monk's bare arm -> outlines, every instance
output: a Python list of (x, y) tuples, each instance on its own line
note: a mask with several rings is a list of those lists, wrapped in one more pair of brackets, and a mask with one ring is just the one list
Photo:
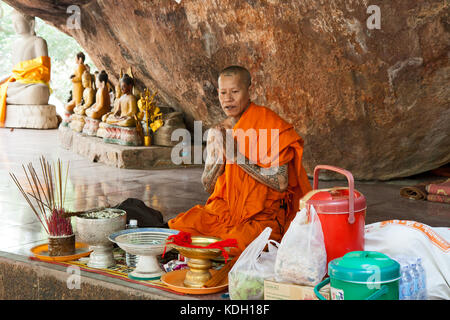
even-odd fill
[[(233, 155), (235, 155), (234, 161), (247, 173), (251, 176), (256, 180), (279, 192), (283, 192), (287, 189), (288, 185), (288, 164), (278, 167), (267, 168), (263, 168), (255, 164), (250, 163), (248, 159), (237, 151), (238, 150), (235, 139), (234, 141), (234, 150)], [(233, 118), (228, 118), (219, 125), (230, 135), (229, 129), (232, 129), (235, 125), (237, 121)], [(224, 135), (225, 138), (225, 132)]]
[(212, 165), (205, 165), (205, 168), (202, 175), (202, 179), (201, 180), (205, 190), (207, 193), (211, 194), (214, 190), (216, 182), (219, 176), (223, 174), (225, 166), (225, 164), (221, 163), (216, 163)]
[(201, 180), (204, 187), (205, 191), (211, 194), (214, 190), (216, 182), (219, 176), (222, 175), (225, 169), (225, 162), (223, 158), (222, 143), (219, 138), (220, 130), (216, 131), (212, 130), (208, 132), (207, 145), (207, 157), (204, 170), (202, 176)]
[(242, 168), (242, 169), (256, 180), (279, 192), (283, 192), (287, 189), (288, 183), (288, 164), (283, 165), (278, 167), (267, 168), (263, 168), (255, 164), (251, 164), (248, 159), (243, 156), (244, 155), (239, 154), (238, 159), (243, 159), (246, 161), (237, 161), (238, 166)]

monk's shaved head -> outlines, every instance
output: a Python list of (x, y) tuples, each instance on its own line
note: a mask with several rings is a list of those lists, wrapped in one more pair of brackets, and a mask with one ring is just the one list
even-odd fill
[(247, 88), (250, 87), (251, 83), (251, 76), (249, 72), (246, 68), (239, 66), (229, 66), (221, 71), (219, 75), (219, 79), (221, 77), (227, 77), (237, 75), (239, 75), (240, 79), (245, 85)]
[(250, 104), (250, 95), (249, 91), (251, 83), (251, 78), (248, 70), (240, 66), (231, 66), (222, 70), (219, 75), (218, 82), (218, 96), (221, 107), (227, 117), (230, 117), (237, 121)]

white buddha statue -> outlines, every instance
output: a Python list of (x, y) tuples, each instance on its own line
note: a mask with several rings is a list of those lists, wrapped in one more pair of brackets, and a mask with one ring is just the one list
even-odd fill
[(51, 68), (51, 63), (48, 54), (47, 44), (45, 40), (35, 34), (35, 18), (30, 16), (25, 15), (15, 10), (12, 16), (13, 24), (17, 37), (13, 45), (12, 62), (13, 66), (11, 75), (0, 77), (0, 126), (32, 128), (55, 128), (57, 125), (56, 111), (54, 106), (48, 104), (50, 93), (49, 85)]

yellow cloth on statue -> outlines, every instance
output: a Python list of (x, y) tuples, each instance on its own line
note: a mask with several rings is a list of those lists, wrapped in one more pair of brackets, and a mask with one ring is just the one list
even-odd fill
[(4, 127), (6, 115), (6, 101), (8, 85), (11, 82), (17, 81), (25, 84), (40, 83), (50, 86), (49, 85), (51, 70), (51, 62), (50, 57), (46, 56), (41, 56), (34, 59), (23, 61), (14, 66), (12, 71), (13, 75), (7, 79), (4, 83), (0, 85), (0, 127)]

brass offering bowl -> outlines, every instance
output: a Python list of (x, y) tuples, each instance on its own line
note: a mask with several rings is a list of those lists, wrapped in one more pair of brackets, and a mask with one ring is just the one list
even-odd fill
[[(168, 246), (177, 250), (188, 259), (187, 266), (188, 264), (189, 269), (186, 274), (184, 282), (184, 286), (192, 288), (202, 288), (203, 286), (211, 277), (210, 269), (212, 265), (211, 260), (220, 256), (222, 252), (220, 249), (200, 248), (195, 248), (185, 247), (174, 244), (168, 244)], [(217, 237), (199, 236), (192, 236), (192, 245), (199, 246), (206, 246), (215, 242), (223, 240)], [(223, 248), (228, 252), (230, 248)]]

